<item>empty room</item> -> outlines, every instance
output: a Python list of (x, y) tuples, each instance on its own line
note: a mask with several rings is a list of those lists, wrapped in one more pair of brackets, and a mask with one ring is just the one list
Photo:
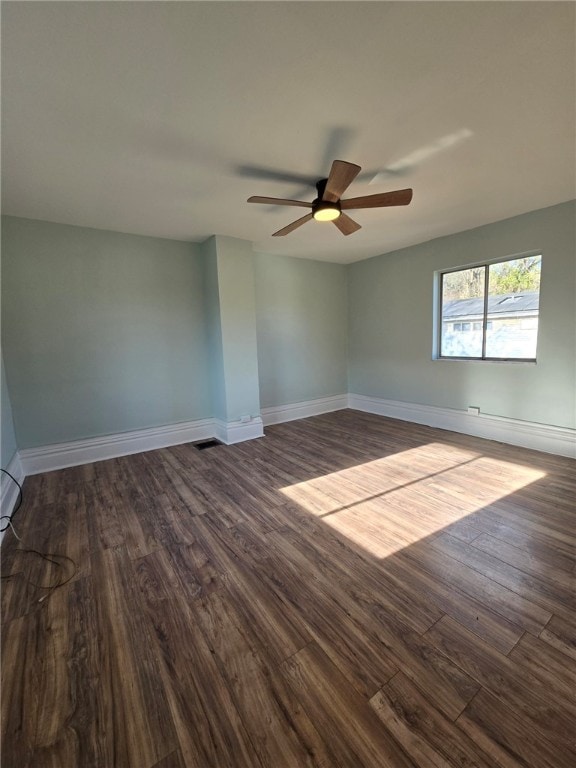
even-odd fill
[(1, 2), (2, 219), (1, 224), (1, 768), (571, 768), (576, 761), (576, 8), (575, 2), (243, 2)]

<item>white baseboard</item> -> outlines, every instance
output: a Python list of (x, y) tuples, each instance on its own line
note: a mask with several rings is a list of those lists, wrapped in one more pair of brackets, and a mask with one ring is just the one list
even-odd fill
[(104, 436), (28, 449), (20, 450), (19, 454), (25, 476), (137, 453), (215, 437), (214, 419), (200, 420)]
[(532, 449), (572, 458), (576, 458), (576, 430), (495, 416), (481, 414), (477, 416), (471, 415), (463, 411), (383, 399), (354, 394), (348, 394), (348, 408), (471, 435)]
[[(568, 457), (576, 458), (576, 430), (486, 415), (473, 416), (463, 411), (395, 401), (355, 394), (328, 397), (262, 409), (262, 418), (256, 417), (245, 423), (207, 419), (33, 448), (20, 450), (11, 463), (15, 470), (8, 469), (20, 482), (25, 476), (190, 442), (216, 438), (228, 445), (264, 436), (263, 426), (275, 424), (349, 408), (485, 438)], [(17, 493), (5, 482), (1, 495), (2, 509), (9, 509), (16, 503)]]
[(347, 408), (348, 406), (348, 395), (342, 395), (320, 398), (302, 402), (265, 408), (261, 410), (263, 422), (265, 426), (304, 418)]
[(228, 423), (213, 419), (208, 419), (193, 421), (74, 441), (21, 450), (19, 454), (24, 474), (31, 475), (142, 452), (192, 442), (215, 438), (228, 445), (263, 436), (263, 426), (261, 417), (255, 417), (249, 423), (235, 422)]
[[(1, 473), (0, 486), (0, 510), (2, 515), (11, 515), (16, 505), (19, 495), (19, 490), (17, 486), (8, 475)], [(17, 452), (11, 460), (6, 469), (17, 481), (21, 486), (25, 478), (25, 474)], [(0, 543), (3, 537), (5, 530), (0, 533)], [(6, 524), (5, 520), (1, 523)]]
[(215, 430), (214, 436), (224, 444), (229, 445), (265, 436), (264, 435), (262, 418), (258, 417), (254, 417), (248, 422), (226, 422), (219, 420), (214, 420)]

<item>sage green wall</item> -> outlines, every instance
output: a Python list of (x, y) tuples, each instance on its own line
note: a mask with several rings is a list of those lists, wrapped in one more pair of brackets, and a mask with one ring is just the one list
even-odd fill
[(204, 320), (202, 257), (197, 246), (191, 244), (4, 216), (2, 222), (3, 318), (3, 351), (19, 449), (202, 418), (211, 417)]
[(215, 236), (216, 244), (218, 271), (218, 284), (226, 401), (226, 421), (237, 421), (244, 415), (260, 416), (260, 408), (254, 276), (254, 257), (251, 242), (223, 236)]
[(255, 254), (257, 322), (258, 350), (261, 406), (268, 407), (288, 404), (347, 393), (347, 306), (346, 267), (342, 265), (266, 254)]
[(251, 243), (243, 240), (222, 236), (212, 236), (201, 247), (204, 261), (205, 291), (209, 369), (212, 395), (212, 411), (215, 418), (227, 422), (237, 421), (243, 416), (260, 416), (257, 345), (253, 253)]
[[(570, 202), (346, 266), (252, 252), (250, 243), (218, 236), (198, 245), (9, 217), (2, 220), (3, 352), (7, 382), (2, 382), (2, 463), (8, 463), (16, 449), (36, 446), (210, 417), (232, 420), (260, 409), (350, 392), (401, 401), (460, 409), (477, 404), (484, 413), (567, 427), (576, 427), (576, 309), (575, 202)], [(537, 250), (543, 253), (538, 364), (432, 361), (433, 275), (437, 270)]]
[(216, 238), (213, 236), (200, 245), (202, 255), (204, 276), (204, 295), (207, 351), (207, 371), (209, 379), (209, 385), (211, 409), (211, 415), (220, 420), (226, 421), (226, 397), (222, 335), (218, 275), (218, 268), (216, 244)]
[[(483, 413), (570, 428), (576, 427), (576, 304), (575, 202), (572, 201), (349, 265), (349, 392), (387, 399), (463, 410), (469, 405), (479, 406)], [(432, 360), (433, 277), (438, 270), (537, 250), (543, 254), (537, 364), (445, 361)]]
[(17, 450), (17, 446), (13, 423), (13, 418), (11, 404), (5, 374), (3, 356), (1, 359), (1, 389), (0, 412), (0, 431), (1, 435), (0, 458), (0, 466), (6, 470)]

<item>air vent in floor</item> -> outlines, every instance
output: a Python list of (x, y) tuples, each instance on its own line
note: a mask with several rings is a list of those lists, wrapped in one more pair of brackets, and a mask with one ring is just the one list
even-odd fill
[(196, 449), (201, 450), (212, 448), (223, 444), (221, 442), (215, 439), (210, 439), (204, 441), (198, 442), (193, 444)]

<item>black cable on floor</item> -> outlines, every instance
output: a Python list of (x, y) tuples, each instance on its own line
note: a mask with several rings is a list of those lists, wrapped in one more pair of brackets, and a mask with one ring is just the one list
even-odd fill
[(0, 522), (6, 518), (7, 522), (4, 527), (0, 529), (0, 533), (4, 532), (10, 525), (12, 520), (17, 512), (21, 506), (23, 501), (23, 496), (22, 487), (18, 481), (14, 477), (11, 473), (4, 469), (0, 467), (0, 471), (9, 476), (12, 480), (18, 487), (19, 491), (18, 500), (15, 508), (10, 515), (0, 515)]
[[(64, 568), (64, 563), (58, 562), (58, 559), (67, 561), (72, 564), (74, 571), (66, 578), (60, 579), (57, 583), (48, 585), (37, 584), (27, 577), (24, 571), (20, 571), (0, 577), (3, 579), (9, 579), (18, 576), (22, 576), (26, 579), (26, 583), (38, 589), (44, 589), (49, 591), (37, 601), (42, 603), (53, 591), (69, 582), (76, 574), (78, 570), (78, 566), (76, 562), (68, 556), (55, 553), (44, 553), (32, 548), (22, 548), (18, 547), (15, 551), (30, 554), (34, 554), (60, 568)], [(9, 476), (16, 484), (19, 490), (18, 502), (10, 515), (4, 515), (0, 516), (0, 520), (7, 520), (6, 524), (0, 531), (3, 532), (10, 527), (18, 540), (22, 541), (13, 526), (12, 520), (23, 503), (23, 494), (22, 487), (18, 481), (6, 470), (0, 468), (0, 470)]]

